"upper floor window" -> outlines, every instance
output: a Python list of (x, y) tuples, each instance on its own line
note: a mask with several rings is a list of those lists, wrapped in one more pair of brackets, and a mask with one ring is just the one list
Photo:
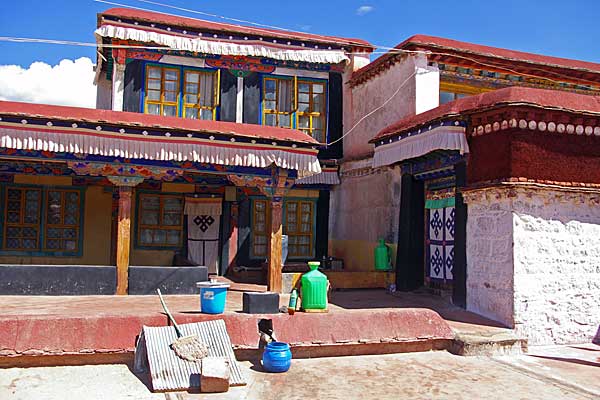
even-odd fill
[(463, 93), (459, 93), (443, 91), (440, 91), (440, 97), (439, 101), (440, 105), (443, 104), (462, 98), (469, 96), (469, 94)]
[(264, 125), (300, 129), (322, 143), (326, 141), (326, 82), (321, 81), (282, 77), (265, 77), (263, 83), (262, 119)]
[(216, 111), (219, 101), (219, 71), (206, 71), (175, 67), (168, 67), (149, 65), (146, 68), (146, 75), (144, 105), (144, 113), (166, 116), (181, 116), (186, 118), (210, 120), (216, 119)]

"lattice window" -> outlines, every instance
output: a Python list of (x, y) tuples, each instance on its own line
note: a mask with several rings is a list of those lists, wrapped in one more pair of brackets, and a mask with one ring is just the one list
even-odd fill
[(280, 78), (269, 78), (264, 78), (263, 87), (263, 125), (291, 128), (293, 120), (293, 114), (295, 106), (295, 83), (294, 79)]
[(179, 86), (180, 74), (180, 70), (176, 68), (151, 66), (147, 66), (146, 71), (145, 104), (145, 113), (150, 114), (166, 116), (179, 116), (179, 96), (180, 90)]
[(322, 143), (326, 143), (325, 131), (326, 133), (326, 96), (325, 83), (312, 81), (304, 81), (298, 80), (298, 99), (297, 122), (297, 128), (303, 131)]
[(290, 201), (285, 202), (285, 209), (286, 213), (285, 218), (284, 234), (288, 235), (288, 255), (291, 257), (309, 257), (313, 256), (313, 236), (315, 227), (314, 224), (314, 203), (309, 201)]
[[(314, 214), (315, 211), (314, 202), (310, 201), (294, 200), (284, 200), (284, 211), (283, 234), (288, 235), (288, 257), (305, 258), (313, 257), (314, 253), (314, 237), (316, 228)], [(251, 256), (256, 257), (266, 257), (268, 249), (268, 242), (270, 238), (270, 228), (271, 218), (269, 204), (267, 200), (256, 199), (252, 201), (252, 239)]]
[(61, 252), (74, 253), (80, 251), (81, 209), (82, 200), (80, 191), (75, 189), (47, 189), (28, 187), (7, 187), (5, 191), (4, 235), (2, 249), (9, 251), (28, 251)]
[(219, 71), (216, 72), (208, 71), (184, 70), (184, 117), (193, 119), (216, 120), (216, 109), (219, 102), (219, 96), (220, 76)]
[(78, 244), (80, 224), (80, 192), (76, 190), (48, 190), (47, 195), (47, 199), (45, 234), (45, 250), (52, 251), (63, 251), (74, 252), (78, 250)]
[(7, 188), (5, 192), (5, 216), (3, 248), (6, 250), (19, 250), (24, 251), (39, 250), (40, 246), (39, 240), (41, 223), (42, 193), (41, 189), (17, 188)]
[(139, 198), (138, 217), (138, 244), (144, 246), (167, 247), (178, 247), (182, 245), (183, 227), (183, 197), (174, 195), (140, 194)]

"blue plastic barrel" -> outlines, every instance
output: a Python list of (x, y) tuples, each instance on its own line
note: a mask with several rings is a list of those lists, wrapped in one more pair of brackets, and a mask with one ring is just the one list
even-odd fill
[(227, 290), (230, 286), (228, 284), (216, 282), (197, 282), (196, 286), (200, 289), (200, 298), (201, 312), (209, 314), (220, 314), (224, 312), (226, 303)]
[(289, 345), (283, 342), (272, 342), (267, 344), (263, 353), (262, 361), (263, 367), (266, 371), (271, 372), (279, 373), (288, 371), (291, 365), (292, 354)]

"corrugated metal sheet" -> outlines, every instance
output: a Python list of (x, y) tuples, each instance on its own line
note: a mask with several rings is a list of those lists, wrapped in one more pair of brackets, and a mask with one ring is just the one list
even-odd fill
[[(153, 390), (158, 391), (185, 390), (192, 388), (199, 388), (200, 384), (201, 362), (190, 362), (180, 359), (169, 346), (177, 337), (173, 327), (150, 327), (144, 326), (136, 350), (135, 371), (145, 370), (144, 358), (147, 353), (147, 364), (149, 368)], [(218, 357), (225, 358), (229, 361), (230, 369), (230, 386), (246, 385), (246, 380), (238, 364), (223, 319), (203, 322), (179, 325), (184, 336), (191, 335), (197, 335), (199, 339), (208, 345), (208, 357)]]

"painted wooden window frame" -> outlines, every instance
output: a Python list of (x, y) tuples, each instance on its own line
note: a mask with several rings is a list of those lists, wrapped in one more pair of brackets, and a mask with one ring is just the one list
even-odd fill
[[(326, 143), (327, 139), (327, 81), (321, 81), (302, 79), (298, 79), (297, 88), (297, 100), (298, 108), (296, 114), (296, 123), (297, 129), (301, 130), (321, 143)], [(319, 110), (315, 109), (313, 96), (314, 92), (314, 86), (318, 85), (322, 86), (322, 103)], [(300, 85), (304, 84), (309, 85), (309, 99), (308, 103), (300, 101), (300, 95), (305, 93), (300, 91)], [(313, 133), (314, 129), (313, 125), (315, 120), (320, 120), (321, 124), (321, 137), (315, 137)], [(309, 123), (308, 127), (302, 127), (300, 123), (302, 117), (308, 118)], [(308, 104), (308, 111), (300, 111), (300, 104)]]
[[(148, 113), (148, 104), (155, 104), (160, 106), (161, 117), (163, 110), (163, 100), (164, 96), (163, 91), (164, 81), (163, 79), (165, 70), (172, 70), (177, 71), (177, 98), (176, 102), (167, 102), (166, 105), (171, 106), (176, 106), (176, 117), (186, 118), (186, 108), (195, 108), (199, 111), (202, 109), (210, 109), (212, 112), (212, 120), (218, 120), (220, 101), (220, 69), (202, 68), (147, 62), (144, 65), (142, 79), (143, 83), (143, 92), (140, 97), (140, 109), (142, 113), (152, 115)], [(213, 103), (211, 107), (201, 106), (200, 104), (186, 103), (186, 72), (192, 72), (210, 74), (214, 74), (213, 95)], [(160, 100), (148, 100), (148, 94), (149, 70), (152, 68), (156, 68), (161, 70), (161, 91)]]
[[(289, 126), (282, 126), (285, 128), (299, 129), (311, 136), (312, 132), (313, 118), (320, 118), (322, 122), (322, 138), (316, 138), (323, 144), (327, 143), (328, 131), (328, 79), (323, 79), (309, 78), (296, 76), (270, 75), (263, 74), (261, 81), (261, 104), (260, 123), (266, 126), (266, 116), (270, 114), (277, 114), (277, 125), (279, 128), (279, 115), (290, 115), (290, 122)], [(277, 109), (266, 108), (266, 81), (271, 80), (276, 81), (276, 89), (275, 100), (277, 103), (279, 96), (279, 81), (285, 80), (289, 80), (293, 81), (293, 91), (291, 108), (290, 112), (277, 111)], [(299, 84), (307, 84), (310, 86), (309, 101), (309, 112), (302, 112), (298, 111), (299, 101)], [(323, 86), (323, 103), (320, 111), (314, 111), (312, 95), (312, 88), (314, 84), (319, 84)], [(299, 124), (300, 117), (309, 117), (309, 128), (300, 129)]]
[[(2, 226), (0, 230), (1, 237), (0, 242), (0, 255), (25, 256), (62, 256), (81, 257), (83, 254), (83, 241), (85, 202), (85, 188), (74, 186), (54, 186), (19, 184), (8, 183), (0, 187), (1, 192), (0, 196), (3, 200), (1, 206), (0, 214), (2, 219)], [(31, 248), (7, 249), (6, 244), (7, 237), (6, 230), (11, 226), (26, 226), (22, 224), (10, 224), (7, 219), (8, 191), (14, 189), (23, 191), (30, 190), (37, 190), (40, 194), (38, 217), (38, 224), (28, 224), (31, 226), (37, 226), (36, 248)], [(51, 224), (48, 220), (48, 210), (50, 206), (48, 192), (62, 192), (61, 199), (61, 221), (64, 222), (64, 193), (70, 192), (74, 192), (78, 195), (77, 218), (77, 224)], [(75, 229), (76, 233), (74, 237), (69, 239), (75, 240), (75, 249), (71, 250), (59, 249), (49, 249), (47, 246), (47, 239), (48, 230), (53, 228), (66, 228)], [(23, 208), (23, 196), (20, 203)], [(64, 240), (63, 236), (57, 240)]]
[[(185, 208), (184, 196), (179, 194), (157, 192), (145, 191), (139, 191), (136, 197), (136, 222), (135, 245), (136, 249), (159, 250), (176, 250), (182, 248), (184, 241), (184, 235), (185, 231), (184, 226), (184, 206)], [(154, 231), (159, 230), (174, 230), (179, 232), (179, 240), (177, 244), (169, 244), (165, 238), (165, 242), (157, 243), (145, 243), (142, 239), (142, 230), (149, 229)], [(179, 225), (164, 225), (164, 198), (176, 198), (181, 199), (180, 221)], [(142, 203), (144, 197), (158, 197), (159, 203), (158, 217), (159, 219), (158, 224), (142, 224), (142, 214), (144, 210)]]
[[(315, 251), (316, 219), (316, 203), (314, 200), (298, 199), (290, 199), (284, 202), (284, 232), (288, 237), (288, 258), (309, 258), (314, 257)], [(308, 253), (292, 253), (290, 244), (292, 237), (298, 238), (303, 237), (308, 237)], [(302, 206), (306, 204), (310, 205), (309, 216), (309, 222), (311, 226), (309, 232), (303, 232), (301, 228), (302, 224)], [(292, 233), (290, 229), (291, 224), (290, 219), (290, 210), (292, 203), (295, 207), (296, 229)], [(296, 244), (297, 247), (307, 247), (304, 245)]]
[[(310, 254), (293, 254), (289, 252), (289, 243), (288, 246), (288, 259), (293, 260), (302, 260), (314, 258), (315, 254), (316, 245), (315, 241), (316, 237), (316, 221), (317, 199), (311, 198), (301, 198), (291, 197), (284, 199), (282, 224), (283, 234), (288, 235), (288, 244), (290, 236), (310, 236), (309, 243)], [(255, 249), (255, 238), (257, 235), (265, 237), (268, 242), (270, 234), (270, 211), (269, 202), (266, 198), (254, 196), (250, 198), (251, 202), (250, 207), (250, 225), (251, 231), (249, 257), (252, 259), (263, 259), (267, 257), (267, 254), (256, 254)], [(287, 229), (288, 225), (288, 203), (311, 203), (311, 214), (310, 219), (311, 227), (310, 234), (302, 233), (289, 233)], [(265, 229), (260, 231), (255, 230), (256, 212), (255, 204), (264, 202), (266, 215), (265, 222)], [(297, 221), (300, 221), (297, 216)]]
[[(181, 70), (178, 68), (167, 66), (160, 66), (152, 64), (148, 64), (145, 66), (144, 89), (144, 114), (150, 114), (148, 111), (149, 105), (157, 105), (159, 108), (159, 115), (162, 116), (165, 107), (175, 107), (175, 117), (180, 115), (181, 77)], [(155, 78), (150, 78), (150, 71), (153, 69), (158, 69), (160, 72), (160, 96), (159, 100), (150, 100), (148, 96), (150, 90), (148, 86), (151, 80), (158, 80)], [(165, 88), (167, 71), (174, 71), (177, 75), (177, 79), (173, 82), (176, 82), (176, 90), (172, 91), (168, 91), (176, 94), (175, 101), (165, 101), (165, 92), (168, 92)]]

